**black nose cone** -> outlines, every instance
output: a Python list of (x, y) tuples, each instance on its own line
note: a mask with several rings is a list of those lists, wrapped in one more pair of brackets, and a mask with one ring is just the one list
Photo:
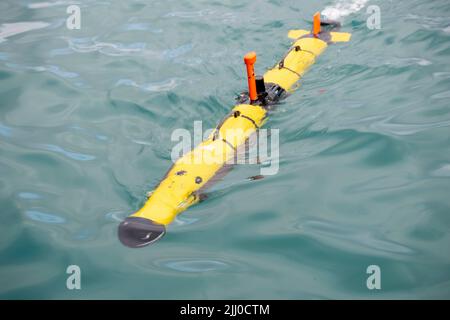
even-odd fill
[(127, 217), (124, 221), (120, 223), (118, 230), (118, 235), (119, 239), (124, 245), (132, 248), (136, 248), (146, 246), (158, 240), (165, 234), (166, 230), (164, 225), (156, 223), (151, 220), (143, 218), (137, 217)]

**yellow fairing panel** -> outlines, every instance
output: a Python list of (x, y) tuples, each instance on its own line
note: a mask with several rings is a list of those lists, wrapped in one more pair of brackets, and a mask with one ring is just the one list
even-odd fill
[(169, 171), (164, 179), (152, 194), (143, 207), (131, 216), (146, 218), (165, 225), (171, 223), (178, 213), (190, 205), (198, 201), (197, 191), (203, 186), (221, 169), (226, 162), (234, 157), (235, 149), (246, 141), (250, 135), (256, 131), (257, 127), (262, 125), (266, 116), (266, 110), (260, 106), (243, 104), (234, 107), (230, 114), (216, 131), (212, 133), (210, 137), (194, 149), (178, 159)]
[(295, 29), (297, 30), (289, 30), (288, 35), (289, 38), (292, 39), (297, 39), (303, 36), (310, 34), (310, 31), (306, 30), (298, 29), (300, 30)]
[(350, 33), (340, 32), (330, 32), (331, 38), (330, 42), (346, 42), (350, 41), (351, 37), (351, 35)]

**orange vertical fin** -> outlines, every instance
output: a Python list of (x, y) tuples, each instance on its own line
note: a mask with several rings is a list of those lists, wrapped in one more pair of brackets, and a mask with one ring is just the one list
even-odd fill
[(244, 57), (244, 61), (246, 65), (248, 79), (248, 83), (249, 95), (251, 101), (256, 101), (258, 97), (256, 87), (256, 83), (254, 71), (254, 65), (256, 61), (256, 53), (252, 51), (252, 52), (247, 53)]
[(321, 27), (320, 12), (316, 12), (313, 17), (313, 33), (314, 37), (318, 37), (318, 35), (321, 31)]

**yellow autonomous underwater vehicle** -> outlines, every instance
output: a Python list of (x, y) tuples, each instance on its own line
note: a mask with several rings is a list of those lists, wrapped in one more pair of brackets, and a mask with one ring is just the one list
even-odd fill
[(220, 123), (209, 137), (192, 150), (179, 158), (169, 170), (156, 188), (151, 194), (142, 208), (127, 218), (119, 225), (118, 234), (120, 241), (128, 247), (142, 247), (152, 243), (161, 238), (166, 232), (165, 226), (171, 223), (179, 213), (200, 200), (201, 193), (224, 168), (228, 160), (234, 157), (239, 146), (243, 145), (263, 124), (271, 107), (286, 96), (292, 88), (329, 44), (350, 41), (350, 33), (337, 32), (340, 26), (337, 22), (320, 22), (320, 13), (315, 13), (312, 30), (289, 30), (288, 37), (294, 40), (291, 47), (279, 63), (269, 70), (261, 77), (255, 77), (253, 68), (257, 55), (253, 52), (248, 53), (244, 58), (247, 69), (249, 91), (241, 97), (240, 101)]

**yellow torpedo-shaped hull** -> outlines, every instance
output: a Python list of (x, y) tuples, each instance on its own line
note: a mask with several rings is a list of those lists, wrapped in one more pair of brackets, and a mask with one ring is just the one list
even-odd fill
[[(238, 148), (263, 125), (267, 115), (267, 106), (247, 103), (234, 106), (229, 115), (222, 121), (220, 126), (204, 141), (191, 151), (177, 160), (150, 196), (142, 208), (130, 216), (131, 220), (125, 221), (125, 229), (132, 226), (128, 223), (141, 223), (147, 220), (157, 226), (154, 232), (163, 234), (164, 226), (170, 224), (179, 213), (191, 205), (199, 201), (199, 192), (235, 155)], [(264, 83), (278, 86), (288, 93), (330, 43), (349, 41), (350, 37), (349, 33), (328, 32), (325, 37), (316, 37), (306, 30), (290, 30), (288, 36), (295, 39), (291, 48), (281, 62), (264, 74)], [(141, 246), (131, 244), (121, 239), (127, 246)]]

